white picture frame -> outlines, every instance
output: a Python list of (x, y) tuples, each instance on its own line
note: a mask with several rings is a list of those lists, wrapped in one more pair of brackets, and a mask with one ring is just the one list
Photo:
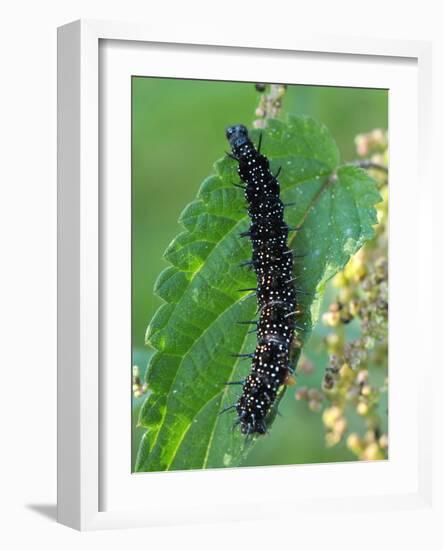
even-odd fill
[[(127, 293), (120, 294), (120, 303), (110, 304), (113, 283), (127, 281), (131, 263), (127, 248), (129, 218), (127, 186), (112, 185), (113, 193), (107, 193), (107, 178), (117, 177), (128, 182), (128, 147), (127, 88), (118, 86), (141, 65), (148, 68), (148, 76), (226, 78), (224, 56), (230, 58), (230, 79), (255, 80), (254, 62), (245, 77), (235, 63), (243, 56), (260, 59), (263, 67), (271, 56), (267, 81), (289, 81), (281, 77), (286, 62), (295, 56), (305, 80), (315, 84), (383, 86), (383, 82), (392, 79), (395, 101), (390, 102), (391, 174), (392, 184), (391, 261), (400, 267), (404, 260), (401, 250), (406, 238), (417, 247), (421, 266), (432, 266), (432, 248), (425, 236), (431, 233), (429, 209), (432, 186), (429, 170), (431, 45), (423, 42), (316, 36), (299, 32), (297, 38), (227, 40), (221, 36), (186, 36), (186, 30), (171, 32), (170, 37), (142, 25), (95, 21), (77, 21), (58, 29), (58, 120), (58, 217), (59, 221), (58, 260), (59, 292), (58, 327), (58, 522), (82, 530), (163, 525), (209, 521), (259, 520), (270, 515), (270, 502), (276, 517), (306, 514), (327, 517), (332, 507), (338, 515), (357, 508), (363, 513), (397, 513), (406, 509), (434, 516), (433, 499), (431, 404), (424, 389), (429, 386), (433, 368), (431, 347), (420, 349), (421, 369), (420, 380), (413, 379), (413, 366), (420, 347), (411, 340), (407, 354), (401, 347), (401, 309), (398, 310), (398, 334), (392, 346), (402, 367), (401, 386), (394, 383), (390, 396), (394, 426), (400, 427), (402, 419), (412, 427), (410, 454), (404, 453), (407, 442), (400, 429), (394, 430), (393, 459), (380, 464), (344, 464), (224, 470), (205, 472), (171, 472), (133, 476), (126, 467), (130, 449), (125, 431), (129, 432), (129, 394), (116, 367), (103, 363), (103, 357), (110, 357), (108, 345), (114, 346), (112, 356), (124, 355), (127, 338), (121, 344), (102, 336), (109, 329), (125, 335), (125, 325), (107, 327), (107, 307), (113, 307), (120, 319), (128, 319)], [(409, 290), (409, 309), (415, 313), (408, 329), (420, 334), (419, 318), (430, 318), (431, 286), (423, 269), (415, 268), (397, 284), (391, 296), (394, 306), (390, 321), (395, 333), (395, 303), (410, 286), (417, 289), (417, 296)], [(118, 211), (122, 218), (126, 238), (118, 239), (113, 254), (108, 254), (107, 239), (113, 238), (111, 221)], [(401, 127), (394, 122), (407, 108), (418, 117), (410, 122), (409, 130), (420, 138), (401, 136)], [(251, 486), (260, 484), (260, 494), (252, 492), (232, 502), (232, 489), (245, 481)], [(419, 215), (413, 221), (408, 214), (418, 209), (411, 188), (418, 183), (423, 191), (419, 204)], [(402, 211), (396, 209), (396, 180), (403, 182)], [(280, 489), (287, 483), (294, 483), (298, 494), (289, 500)], [(106, 109), (112, 104), (112, 123), (118, 132), (108, 131)], [(121, 151), (119, 165), (106, 165), (115, 150)], [(316, 62), (322, 62), (323, 74), (314, 76)], [(409, 157), (407, 170), (400, 161), (402, 155)], [(106, 426), (113, 414), (112, 435)], [(334, 62), (338, 71), (334, 72), (327, 69)], [(111, 268), (115, 279), (105, 279)], [(400, 94), (402, 82), (407, 82), (408, 87)], [(395, 381), (395, 363), (390, 356)], [(139, 496), (149, 494), (148, 502)]]

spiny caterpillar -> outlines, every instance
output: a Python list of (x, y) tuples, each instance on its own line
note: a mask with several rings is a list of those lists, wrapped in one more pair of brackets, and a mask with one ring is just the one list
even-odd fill
[(246, 435), (267, 433), (266, 418), (275, 401), (279, 388), (286, 383), (292, 372), (290, 365), (290, 349), (296, 327), (295, 320), (297, 302), (293, 274), (293, 254), (287, 243), (289, 229), (284, 220), (284, 205), (280, 199), (278, 176), (271, 173), (268, 159), (260, 153), (260, 142), (256, 150), (250, 139), (246, 127), (242, 125), (235, 125), (226, 129), (226, 136), (230, 144), (232, 152), (227, 154), (238, 162), (238, 173), (242, 181), (251, 221), (250, 229), (240, 236), (250, 237), (253, 249), (251, 262), (257, 277), (257, 287), (256, 292), (258, 304), (259, 320), (249, 322), (257, 324), (257, 345), (254, 353), (250, 355), (252, 362), (250, 373), (241, 383), (243, 390), (238, 402), (234, 405), (238, 416), (236, 425), (240, 424), (242, 433)]

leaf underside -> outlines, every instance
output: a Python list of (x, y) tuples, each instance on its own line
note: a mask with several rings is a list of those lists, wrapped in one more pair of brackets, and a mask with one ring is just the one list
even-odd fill
[[(256, 300), (253, 294), (237, 290), (255, 286), (255, 273), (238, 264), (251, 258), (251, 242), (239, 236), (249, 225), (243, 191), (232, 184), (239, 182), (236, 162), (226, 156), (215, 164), (215, 174), (204, 181), (195, 200), (186, 207), (179, 219), (185, 230), (174, 239), (164, 254), (170, 265), (159, 275), (154, 292), (165, 301), (153, 317), (147, 331), (146, 342), (156, 350), (147, 368), (147, 381), (150, 392), (141, 409), (139, 423), (146, 431), (141, 442), (136, 463), (136, 472), (231, 467), (239, 465), (250, 448), (238, 430), (232, 430), (235, 414), (218, 415), (221, 410), (237, 401), (241, 388), (225, 383), (243, 379), (249, 371), (251, 361), (233, 358), (231, 354), (251, 352), (255, 349), (255, 334), (247, 334), (251, 327), (236, 322), (256, 318)], [(296, 323), (307, 328), (296, 336), (304, 342), (317, 316), (319, 298), (327, 280), (344, 267), (350, 257), (374, 234), (373, 227), (377, 220), (374, 206), (380, 199), (374, 182), (363, 170), (351, 165), (339, 166), (339, 151), (327, 128), (309, 117), (290, 117), (286, 123), (272, 119), (263, 136), (262, 153), (268, 157), (274, 173), (281, 167), (279, 178), (283, 203), (295, 203), (285, 208), (285, 220), (291, 228), (302, 224), (302, 229), (290, 234), (289, 243), (297, 257), (294, 267), (302, 312)]]

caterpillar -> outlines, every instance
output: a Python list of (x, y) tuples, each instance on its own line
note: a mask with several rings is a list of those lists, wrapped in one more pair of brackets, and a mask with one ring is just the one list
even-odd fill
[(279, 388), (286, 382), (293, 371), (290, 365), (290, 349), (296, 327), (295, 318), (297, 306), (296, 290), (292, 273), (293, 269), (293, 254), (287, 243), (289, 228), (284, 219), (284, 205), (280, 199), (279, 170), (274, 176), (271, 172), (268, 159), (260, 153), (261, 135), (257, 149), (250, 139), (246, 127), (242, 125), (234, 125), (226, 129), (226, 136), (232, 151), (227, 154), (238, 162), (238, 170), (248, 207), (248, 212), (251, 222), (249, 230), (241, 234), (242, 237), (250, 237), (252, 244), (252, 258), (251, 262), (257, 278), (256, 292), (259, 317), (258, 321), (244, 321), (248, 323), (257, 323), (257, 344), (254, 353), (250, 354), (252, 361), (250, 373), (242, 383), (242, 393), (235, 405), (229, 408), (235, 408), (237, 415), (236, 425), (240, 425), (242, 433), (246, 435), (267, 433), (266, 418), (276, 399)]

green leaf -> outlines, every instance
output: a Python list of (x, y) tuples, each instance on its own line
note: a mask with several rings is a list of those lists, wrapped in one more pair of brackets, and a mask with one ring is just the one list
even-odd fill
[[(146, 430), (138, 452), (136, 471), (156, 471), (237, 466), (250, 448), (238, 430), (232, 430), (233, 414), (219, 415), (220, 410), (236, 402), (239, 395), (238, 387), (225, 384), (247, 376), (250, 367), (249, 362), (235, 358), (231, 355), (255, 349), (255, 335), (247, 333), (249, 328), (236, 322), (254, 318), (256, 310), (255, 296), (237, 289), (254, 286), (255, 274), (238, 264), (251, 257), (250, 243), (238, 235), (249, 226), (243, 192), (231, 184), (238, 182), (236, 162), (226, 157), (216, 163), (215, 174), (203, 181), (196, 200), (185, 208), (179, 219), (185, 230), (176, 237), (166, 250), (165, 257), (172, 264), (159, 275), (154, 291), (166, 302), (153, 317), (147, 331), (146, 342), (156, 350), (148, 364), (146, 381), (151, 392), (141, 408), (139, 422)], [(263, 136), (263, 153), (269, 158), (274, 174), (281, 166), (282, 201), (295, 204), (286, 208), (285, 218), (290, 227), (303, 226), (290, 238), (290, 245), (299, 257), (293, 266), (300, 292), (302, 315), (297, 322), (307, 329), (297, 337), (304, 342), (316, 318), (318, 301), (325, 284), (373, 234), (376, 215), (374, 206), (380, 199), (374, 182), (364, 171), (353, 166), (338, 167), (339, 155), (335, 142), (324, 126), (307, 117), (292, 117), (285, 123), (273, 119)], [(293, 356), (296, 361), (300, 351), (295, 348)]]

